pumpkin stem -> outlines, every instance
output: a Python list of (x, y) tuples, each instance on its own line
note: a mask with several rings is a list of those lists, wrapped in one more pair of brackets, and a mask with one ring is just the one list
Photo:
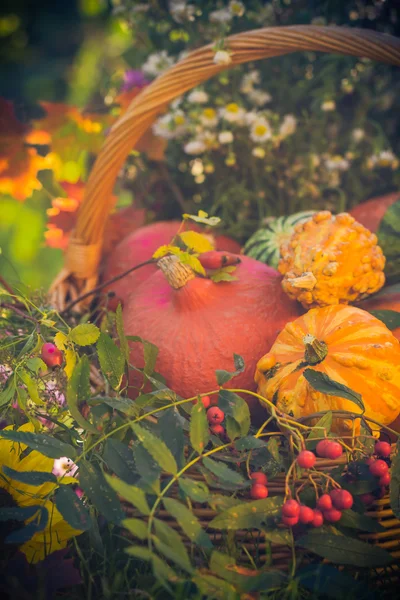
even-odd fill
[(170, 255), (162, 258), (157, 261), (157, 265), (162, 271), (171, 287), (177, 290), (185, 286), (187, 282), (195, 277), (195, 274), (189, 266), (181, 262), (178, 256)]
[(317, 339), (312, 334), (308, 334), (303, 337), (303, 342), (305, 346), (305, 360), (308, 365), (314, 365), (318, 364), (324, 360), (328, 353), (328, 347), (326, 343)]
[(293, 288), (298, 288), (306, 290), (312, 290), (316, 286), (317, 280), (312, 272), (305, 272), (300, 276), (293, 278), (288, 278), (287, 280)]

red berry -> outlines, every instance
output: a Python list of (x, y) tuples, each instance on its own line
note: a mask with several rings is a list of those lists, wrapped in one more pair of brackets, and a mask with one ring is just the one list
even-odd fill
[(308, 524), (312, 522), (314, 518), (314, 510), (307, 506), (301, 505), (300, 508), (299, 518), (299, 522), (304, 524)]
[(366, 493), (358, 496), (358, 498), (364, 503), (362, 504), (368, 505), (372, 504), (375, 500), (376, 499), (374, 495), (370, 493)]
[(389, 473), (387, 471), (379, 480), (379, 485), (383, 487), (385, 487), (389, 486), (391, 479), (391, 477)]
[(390, 456), (391, 452), (391, 446), (388, 442), (380, 441), (375, 444), (375, 453), (380, 456), (385, 458)]
[(323, 511), (332, 509), (332, 499), (330, 495), (328, 494), (324, 494), (318, 499), (317, 504), (317, 508)]
[(217, 407), (215, 406), (216, 407), (212, 407), (207, 410), (207, 418), (209, 423), (213, 425), (222, 423), (222, 420), (223, 422), (225, 416), (223, 411)]
[(342, 455), (343, 451), (342, 447), (338, 442), (334, 441), (330, 441), (326, 446), (325, 450), (325, 454), (326, 458), (333, 460), (337, 459), (338, 458)]
[(328, 445), (329, 445), (331, 440), (327, 439), (325, 439), (320, 441), (319, 441), (316, 447), (316, 452), (319, 457), (326, 458), (326, 449)]
[(255, 483), (252, 487), (250, 491), (250, 494), (251, 498), (256, 499), (263, 499), (268, 497), (268, 490), (266, 486), (262, 484), (258, 483)]
[(266, 485), (267, 483), (267, 476), (262, 472), (253, 472), (250, 476), (250, 477), (254, 482), (259, 484)]
[(319, 510), (318, 509), (314, 509), (313, 513), (314, 513), (312, 524), (313, 527), (320, 527), (323, 525), (324, 521), (323, 513)]
[(332, 523), (339, 521), (342, 515), (341, 511), (334, 508), (332, 508), (332, 509), (328, 511), (324, 511), (323, 515), (325, 520)]
[(61, 351), (52, 343), (45, 343), (41, 349), (41, 357), (44, 362), (48, 367), (52, 367), (57, 365), (61, 365), (63, 361), (63, 355)]
[(370, 464), (369, 469), (370, 473), (374, 476), (379, 478), (386, 474), (388, 472), (389, 468), (386, 462), (380, 459), (378, 459)]
[(223, 437), (225, 433), (225, 429), (222, 425), (218, 424), (214, 425), (213, 424), (210, 428), (211, 433), (218, 436)]
[(336, 492), (332, 497), (332, 502), (335, 508), (339, 510), (343, 510), (350, 509), (354, 502), (352, 494), (346, 490), (341, 489)]
[(308, 469), (312, 468), (314, 466), (316, 461), (316, 457), (313, 452), (306, 450), (302, 450), (304, 451), (301, 451), (297, 458), (297, 463), (301, 468)]
[(299, 522), (299, 518), (298, 516), (294, 517), (283, 516), (282, 519), (282, 523), (287, 526), (289, 527), (293, 527), (295, 525)]
[(282, 514), (287, 517), (297, 517), (298, 519), (300, 512), (300, 505), (297, 501), (293, 499), (288, 499), (284, 504), (282, 508)]
[[(203, 396), (201, 399), (202, 402), (205, 409), (208, 409), (211, 403), (209, 396)], [(198, 402), (198, 399), (194, 399), (192, 402), (195, 406)]]

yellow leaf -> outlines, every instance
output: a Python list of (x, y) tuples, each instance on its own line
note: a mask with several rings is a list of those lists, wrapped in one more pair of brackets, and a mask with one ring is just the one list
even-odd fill
[(180, 233), (180, 237), (184, 243), (187, 247), (195, 252), (200, 253), (211, 251), (215, 249), (212, 243), (210, 242), (209, 237), (197, 232), (191, 231)]
[(75, 351), (71, 349), (66, 349), (65, 354), (66, 365), (64, 369), (68, 379), (72, 378), (71, 377), (76, 364), (77, 360), (76, 352)]
[(182, 263), (186, 264), (191, 267), (194, 271), (203, 275), (207, 275), (206, 274), (205, 270), (200, 262), (194, 255), (190, 254), (187, 252), (182, 252), (179, 254), (179, 258)]
[(160, 258), (167, 255), (168, 254), (178, 254), (182, 251), (178, 247), (170, 245), (164, 245), (160, 247), (159, 247), (153, 255), (152, 258), (156, 258), (154, 259)]
[(65, 348), (65, 344), (67, 341), (67, 337), (64, 333), (60, 332), (59, 332), (55, 335), (54, 340), (54, 342), (56, 346), (59, 350), (63, 351), (67, 348)]

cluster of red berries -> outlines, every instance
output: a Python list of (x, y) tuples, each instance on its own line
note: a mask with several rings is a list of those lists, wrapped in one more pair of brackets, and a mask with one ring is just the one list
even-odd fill
[(288, 527), (292, 527), (298, 523), (311, 525), (314, 527), (321, 527), (325, 521), (332, 523), (339, 521), (342, 515), (342, 510), (350, 509), (353, 504), (353, 496), (347, 490), (341, 489), (333, 489), (329, 494), (325, 493), (318, 499), (316, 509), (313, 509), (305, 505), (300, 504), (297, 500), (291, 499), (286, 501), (282, 508), (282, 523)]
[(264, 473), (260, 471), (261, 472), (253, 472), (250, 476), (253, 482), (251, 487), (250, 494), (251, 498), (256, 500), (263, 499), (268, 497), (267, 477)]
[[(369, 471), (374, 477), (378, 478), (378, 482), (380, 487), (379, 496), (377, 497), (382, 497), (386, 494), (386, 490), (390, 483), (391, 479), (389, 471), (389, 466), (386, 460), (383, 459), (389, 459), (391, 452), (391, 445), (387, 442), (379, 441), (375, 444), (374, 455), (381, 458), (370, 457), (366, 461), (369, 467)], [(359, 497), (364, 504), (368, 505), (376, 500), (376, 496), (371, 493), (366, 493), (359, 496)]]
[[(217, 405), (218, 399), (216, 395), (211, 398), (208, 396), (204, 396), (200, 399), (203, 405), (207, 411), (207, 419), (210, 425), (210, 432), (220, 437), (224, 437), (226, 432), (222, 424), (225, 418), (225, 414)], [(193, 404), (197, 404), (197, 399), (193, 401)]]
[(52, 367), (61, 365), (63, 361), (63, 355), (61, 351), (52, 343), (44, 343), (41, 349), (41, 357), (43, 361), (47, 367)]
[(316, 452), (319, 457), (334, 460), (338, 459), (343, 453), (343, 449), (340, 443), (336, 441), (326, 438), (326, 439), (319, 441), (316, 447)]

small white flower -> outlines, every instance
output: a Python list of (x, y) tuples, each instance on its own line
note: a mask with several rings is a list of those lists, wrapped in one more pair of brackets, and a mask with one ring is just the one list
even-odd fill
[(199, 132), (198, 137), (199, 140), (204, 143), (207, 149), (212, 149), (218, 146), (216, 135), (213, 131), (208, 130), (204, 130)]
[(191, 167), (191, 174), (194, 176), (198, 176), (203, 174), (204, 170), (204, 165), (202, 160), (200, 159), (196, 159), (192, 162)]
[(225, 50), (218, 50), (215, 54), (213, 60), (215, 64), (220, 65), (229, 65), (232, 61), (231, 55)]
[(70, 459), (66, 457), (62, 457), (62, 458), (54, 460), (52, 472), (56, 477), (61, 477), (67, 475), (73, 477), (78, 469), (78, 466)]
[(355, 128), (352, 132), (351, 136), (354, 141), (357, 142), (361, 141), (365, 136), (365, 132), (363, 129), (359, 128)]
[(244, 121), (246, 125), (250, 125), (260, 118), (259, 114), (255, 111), (250, 111), (252, 112), (248, 112), (245, 114)]
[(204, 108), (200, 114), (199, 118), (201, 123), (205, 126), (208, 127), (215, 127), (218, 123), (218, 114), (216, 110), (214, 108), (208, 107), (209, 108)]
[(296, 118), (292, 115), (288, 114), (284, 118), (282, 123), (281, 124), (279, 129), (279, 133), (280, 137), (284, 138), (288, 136), (293, 134), (296, 130), (297, 122)]
[(328, 100), (330, 101), (324, 101), (321, 105), (321, 110), (325, 112), (335, 111), (336, 105), (334, 101), (332, 100)]
[(261, 158), (260, 159), (264, 158), (266, 153), (264, 148), (256, 146), (252, 150), (252, 155), (257, 158)]
[(384, 150), (379, 153), (372, 156), (368, 158), (367, 163), (367, 167), (371, 169), (377, 167), (381, 167), (385, 168), (390, 167), (394, 170), (399, 166), (399, 161), (391, 150)]
[(259, 117), (251, 126), (250, 137), (253, 141), (258, 142), (264, 142), (272, 137), (272, 133), (270, 125), (268, 121), (263, 117)]
[(261, 107), (268, 103), (272, 100), (272, 96), (268, 93), (262, 90), (256, 89), (252, 89), (248, 94), (248, 98), (251, 102), (257, 106)]
[(242, 17), (245, 11), (245, 7), (243, 3), (237, 0), (231, 0), (229, 4), (229, 9), (232, 15), (235, 16)]
[(215, 23), (223, 24), (227, 23), (231, 21), (233, 15), (231, 13), (229, 9), (226, 8), (222, 9), (213, 11), (209, 14), (209, 18), (210, 22)]
[(177, 0), (172, 0), (169, 4), (169, 9), (172, 17), (177, 23), (182, 23), (186, 20), (193, 21), (196, 9), (194, 5), (188, 5), (185, 1)]
[(168, 113), (159, 118), (154, 124), (152, 128), (153, 133), (158, 136), (167, 139), (172, 139), (176, 138), (180, 136), (186, 132), (186, 119), (184, 114), (182, 110), (177, 110), (172, 113)]
[(148, 75), (156, 77), (167, 69), (174, 64), (174, 59), (170, 56), (169, 56), (165, 50), (155, 53), (151, 54), (143, 65), (142, 70)]
[(259, 84), (260, 82), (260, 75), (259, 71), (255, 70), (254, 70), (247, 73), (245, 74), (242, 79), (240, 88), (241, 92), (247, 94), (253, 90), (255, 84)]
[(235, 103), (230, 103), (220, 110), (220, 114), (222, 118), (231, 123), (235, 122), (239, 123), (243, 122), (246, 114), (245, 110)]
[(218, 137), (218, 141), (222, 144), (228, 144), (232, 142), (234, 138), (232, 132), (230, 131), (223, 131), (219, 133)]
[(172, 101), (170, 105), (170, 108), (175, 110), (176, 109), (179, 107), (182, 102), (183, 98), (182, 96), (179, 96)]
[(341, 88), (343, 92), (348, 93), (348, 94), (353, 92), (354, 90), (354, 85), (346, 78), (341, 81)]
[(190, 103), (194, 103), (203, 104), (208, 102), (209, 98), (208, 94), (205, 91), (201, 90), (194, 90), (188, 95), (187, 99)]
[(184, 145), (184, 150), (187, 154), (194, 155), (195, 155), (203, 153), (206, 149), (206, 144), (201, 140), (193, 140)]
[(346, 171), (348, 170), (350, 166), (350, 162), (339, 155), (337, 155), (325, 160), (325, 166), (328, 171)]

